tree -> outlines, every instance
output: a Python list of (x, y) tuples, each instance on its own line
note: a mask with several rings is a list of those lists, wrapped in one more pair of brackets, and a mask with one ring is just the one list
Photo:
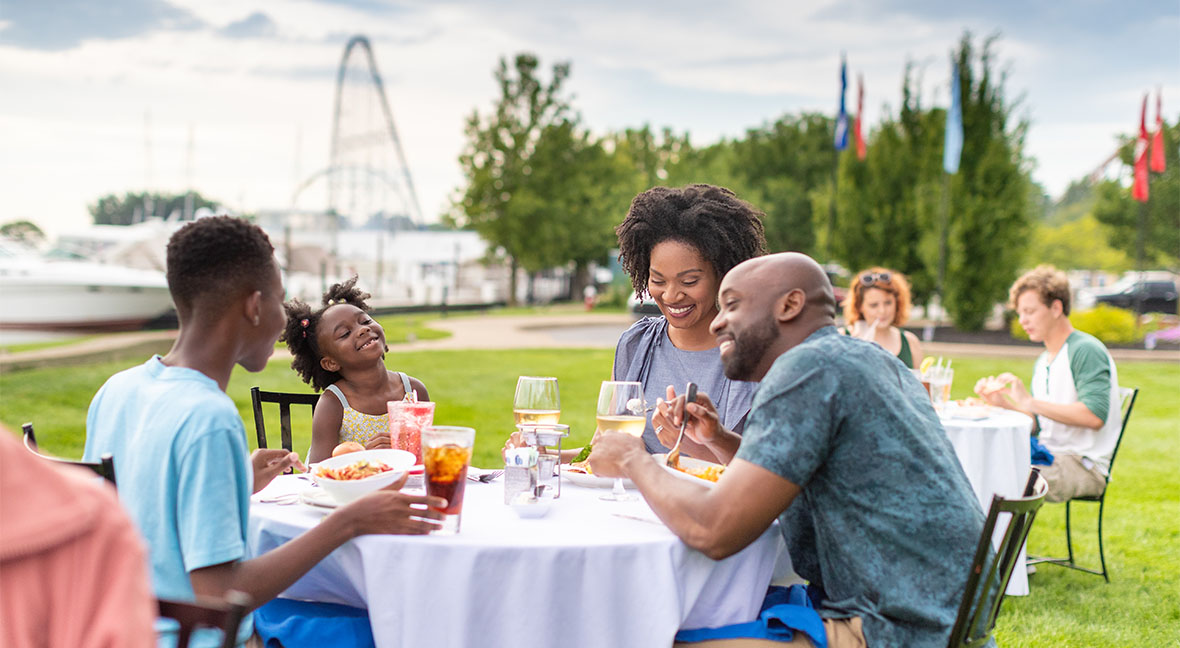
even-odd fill
[(541, 251), (532, 245), (536, 238), (538, 222), (546, 217), (537, 197), (542, 194), (529, 177), (536, 171), (543, 170), (534, 166), (533, 155), (545, 130), (569, 119), (570, 108), (568, 100), (561, 95), (561, 89), (571, 70), (568, 63), (554, 64), (549, 84), (544, 84), (537, 76), (538, 59), (534, 54), (522, 53), (516, 56), (513, 69), (509, 69), (506, 59), (502, 58), (494, 74), (500, 89), (500, 97), (493, 112), (485, 118), (476, 109), (468, 119), (465, 130), (467, 142), (459, 160), (464, 172), (466, 187), (457, 205), (462, 213), (450, 215), (449, 221), (471, 227), (492, 244), (503, 248), (508, 258), (511, 271), (509, 281), (509, 298), (511, 303), (517, 303), (515, 276), (523, 258)]
[(128, 225), (156, 216), (169, 218), (173, 213), (190, 214), (201, 208), (217, 209), (218, 204), (196, 192), (187, 192), (178, 194), (139, 192), (127, 192), (121, 197), (111, 194), (103, 196), (88, 208), (95, 224)]
[[(1114, 181), (1105, 181), (1096, 186), (1097, 196), (1093, 211), (1096, 219), (1108, 227), (1111, 234), (1110, 242), (1116, 248), (1123, 251), (1132, 259), (1137, 259), (1141, 216), (1143, 220), (1142, 238), (1145, 263), (1180, 268), (1180, 157), (1175, 144), (1180, 140), (1180, 121), (1170, 125), (1165, 122), (1164, 131), (1166, 170), (1163, 174), (1149, 173), (1149, 198), (1146, 207), (1130, 198), (1130, 189)], [(1130, 167), (1134, 143), (1132, 137), (1126, 137), (1119, 156)]]
[(817, 113), (805, 113), (797, 116), (784, 115), (772, 124), (747, 131), (745, 138), (732, 142), (735, 172), (750, 189), (749, 195), (742, 196), (766, 212), (766, 235), (770, 251), (799, 251), (814, 254), (816, 243), (811, 193), (824, 187), (830, 192), (830, 178), (832, 161), (831, 138), (833, 119)]
[[(945, 199), (949, 212), (947, 271), (944, 303), (958, 327), (968, 330), (980, 329), (995, 303), (1003, 298), (1023, 264), (1034, 208), (1028, 199), (1033, 190), (1023, 152), (1024, 121), (1010, 124), (1012, 107), (1004, 99), (1002, 74), (998, 80), (993, 69), (992, 38), (985, 41), (981, 52), (975, 50), (969, 33), (964, 35), (952, 58), (960, 73), (964, 139), (959, 173), (944, 178), (941, 163), (946, 114), (942, 109), (923, 109), (917, 98), (920, 94), (912, 65), (905, 72), (901, 112), (896, 120), (888, 117), (870, 134), (867, 160), (862, 163), (849, 151), (842, 153), (838, 197), (840, 223), (831, 245), (838, 258), (854, 269), (877, 264), (891, 266), (911, 276), (916, 301), (922, 302), (932, 292), (939, 254), (937, 237), (941, 227), (940, 210)], [(814, 193), (813, 210), (825, 199)]]
[(46, 237), (43, 231), (35, 224), (27, 220), (19, 220), (0, 225), (0, 235), (15, 240), (32, 245), (36, 245), (45, 241)]

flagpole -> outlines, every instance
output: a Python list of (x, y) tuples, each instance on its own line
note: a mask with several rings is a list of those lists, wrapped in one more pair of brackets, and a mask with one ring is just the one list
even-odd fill
[(941, 325), (943, 321), (945, 294), (944, 296), (949, 234), (949, 186), (950, 174), (944, 169), (942, 175), (942, 188), (940, 218), (939, 261), (937, 279), (938, 315), (935, 325)]
[(834, 243), (837, 220), (837, 208), (836, 203), (837, 199), (838, 171), (840, 152), (837, 148), (834, 152), (832, 170), (832, 193), (830, 203), (826, 247), (826, 256), (825, 263), (832, 263), (834, 260)]

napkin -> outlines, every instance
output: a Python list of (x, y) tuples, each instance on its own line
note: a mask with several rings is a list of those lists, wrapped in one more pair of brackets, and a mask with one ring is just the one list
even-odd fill
[(828, 648), (826, 633), (821, 619), (813, 607), (804, 585), (794, 585), (788, 588), (770, 587), (758, 619), (751, 622), (712, 628), (681, 630), (675, 635), (675, 642), (693, 643), (720, 639), (755, 638), (786, 642), (793, 640), (795, 632), (803, 632), (816, 648)]
[(1034, 436), (1030, 436), (1030, 450), (1031, 464), (1036, 465), (1052, 465), (1054, 458), (1053, 454), (1049, 449), (1039, 442), (1038, 438)]
[(254, 611), (254, 627), (267, 648), (279, 646), (287, 648), (376, 648), (367, 610), (344, 605), (276, 598)]

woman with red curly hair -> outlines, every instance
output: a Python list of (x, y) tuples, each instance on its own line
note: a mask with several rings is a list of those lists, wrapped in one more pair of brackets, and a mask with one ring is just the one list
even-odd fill
[(915, 335), (897, 328), (907, 322), (911, 305), (909, 284), (903, 274), (879, 266), (860, 271), (852, 281), (849, 293), (844, 303), (845, 327), (839, 330), (847, 335), (876, 343), (895, 355), (905, 364), (912, 368), (918, 367), (923, 359), (923, 354), (919, 340)]

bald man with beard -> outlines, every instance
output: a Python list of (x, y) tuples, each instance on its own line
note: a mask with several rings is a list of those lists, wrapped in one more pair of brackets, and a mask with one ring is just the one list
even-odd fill
[[(682, 396), (659, 406), (653, 423), (676, 430), (687, 411), (686, 434), (729, 463), (714, 489), (676, 479), (650, 458), (641, 441), (624, 434), (605, 434), (596, 442), (589, 462), (595, 475), (631, 478), (654, 511), (686, 544), (717, 560), (741, 551), (778, 519), (797, 572), (821, 592), (820, 613), (830, 646), (945, 646), (955, 618), (984, 517), (924, 389), (905, 365), (878, 345), (838, 334), (834, 326), (835, 302), (828, 278), (813, 258), (788, 252), (751, 259), (735, 267), (722, 279), (719, 313), (712, 323), (727, 378), (761, 382), (742, 437), (723, 428), (707, 394), (685, 407)], [(779, 642), (731, 644), (724, 641), (695, 644), (784, 646)], [(797, 645), (812, 645), (798, 632)]]

